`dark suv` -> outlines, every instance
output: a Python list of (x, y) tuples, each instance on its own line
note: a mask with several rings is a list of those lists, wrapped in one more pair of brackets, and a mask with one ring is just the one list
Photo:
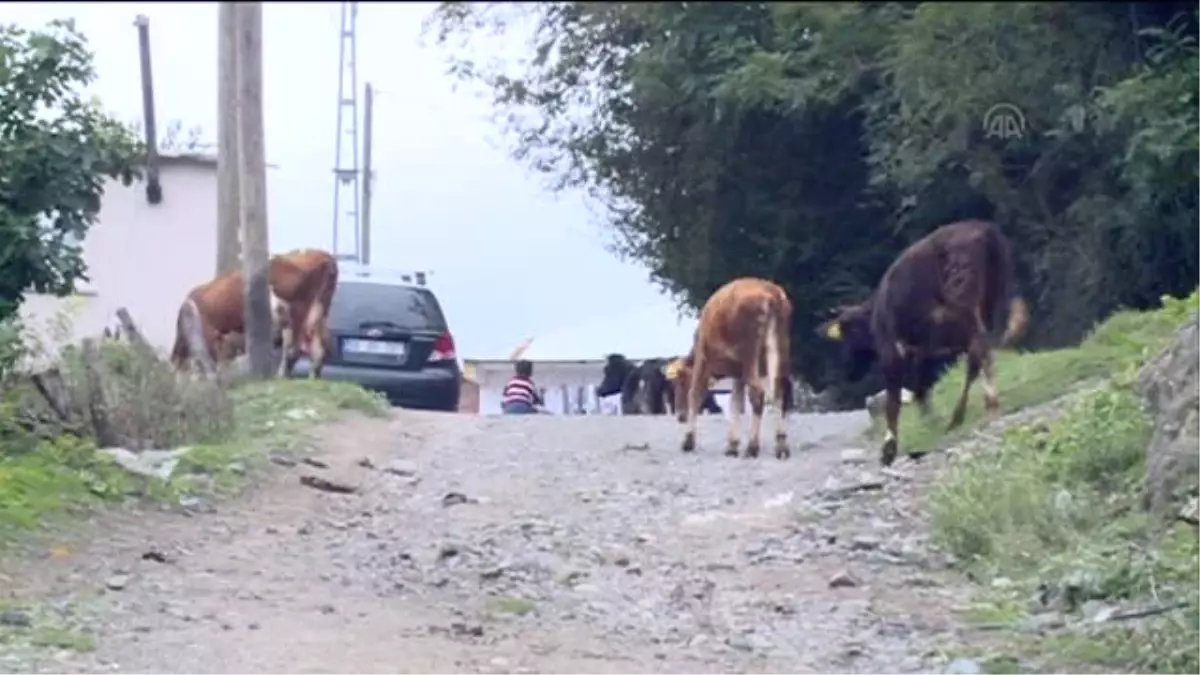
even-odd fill
[[(407, 277), (396, 279), (350, 273), (340, 278), (331, 306), (328, 323), (333, 343), (322, 374), (327, 379), (355, 382), (365, 388), (382, 392), (392, 404), (410, 408), (457, 411), (461, 384), (461, 372), (457, 361), (454, 341), (435, 295), (426, 286), (407, 283)], [(292, 377), (308, 377), (309, 361), (303, 357), (297, 364)]]

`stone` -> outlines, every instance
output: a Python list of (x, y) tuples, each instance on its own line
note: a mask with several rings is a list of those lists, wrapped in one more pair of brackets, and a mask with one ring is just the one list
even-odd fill
[(981, 675), (984, 671), (982, 667), (976, 660), (963, 658), (959, 658), (950, 662), (943, 671), (943, 673), (957, 675)]
[(843, 570), (833, 575), (828, 582), (829, 588), (846, 588), (858, 586), (858, 581), (847, 571)]
[(112, 458), (122, 467), (132, 473), (145, 476), (158, 478), (165, 481), (169, 479), (181, 456), (187, 453), (192, 448), (188, 447), (182, 447), (170, 450), (147, 450), (131, 451), (124, 448), (117, 447), (102, 449), (98, 451)]
[(1174, 344), (1144, 366), (1139, 376), (1139, 387), (1153, 421), (1153, 433), (1147, 451), (1146, 469), (1147, 505), (1158, 512), (1165, 513), (1195, 493), (1200, 465), (1200, 453), (1195, 452), (1200, 436), (1200, 334), (1197, 317), (1193, 315), (1191, 319), (1180, 331)]
[(118, 573), (107, 578), (104, 585), (110, 590), (116, 591), (123, 590), (128, 584), (130, 580), (130, 575), (122, 573)]
[(841, 462), (848, 464), (853, 464), (855, 465), (867, 463), (868, 459), (867, 453), (864, 449), (852, 448), (841, 451)]
[(32, 625), (32, 618), (30, 614), (21, 610), (7, 609), (0, 612), (0, 625), (12, 627), (25, 628)]
[(852, 550), (869, 551), (877, 549), (882, 543), (880, 539), (869, 535), (859, 535), (852, 538), (850, 546)]
[(388, 461), (384, 468), (384, 472), (403, 477), (415, 476), (418, 470), (415, 462), (399, 459)]

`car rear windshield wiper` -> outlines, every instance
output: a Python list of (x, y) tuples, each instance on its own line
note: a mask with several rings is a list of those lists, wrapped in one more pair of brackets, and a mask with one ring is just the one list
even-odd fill
[(360, 330), (368, 330), (374, 328), (387, 328), (397, 330), (404, 330), (404, 327), (390, 321), (385, 320), (383, 321), (365, 321), (360, 323), (359, 326)]

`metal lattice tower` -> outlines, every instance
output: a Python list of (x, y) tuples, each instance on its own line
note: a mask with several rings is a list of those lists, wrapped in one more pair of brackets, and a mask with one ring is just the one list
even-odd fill
[[(356, 32), (357, 2), (341, 2), (341, 27), (339, 33), (340, 52), (339, 61), (337, 128), (335, 150), (332, 252), (336, 258), (361, 261), (360, 227), (359, 223), (360, 193), (357, 63)], [(347, 239), (353, 239), (353, 251), (343, 251), (340, 242)]]

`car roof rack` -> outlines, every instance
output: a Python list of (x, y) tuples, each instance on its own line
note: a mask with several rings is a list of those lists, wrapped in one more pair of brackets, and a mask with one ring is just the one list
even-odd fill
[(345, 277), (386, 281), (399, 282), (423, 287), (427, 286), (427, 278), (433, 274), (433, 270), (401, 270), (362, 265), (353, 255), (339, 255), (339, 273)]

